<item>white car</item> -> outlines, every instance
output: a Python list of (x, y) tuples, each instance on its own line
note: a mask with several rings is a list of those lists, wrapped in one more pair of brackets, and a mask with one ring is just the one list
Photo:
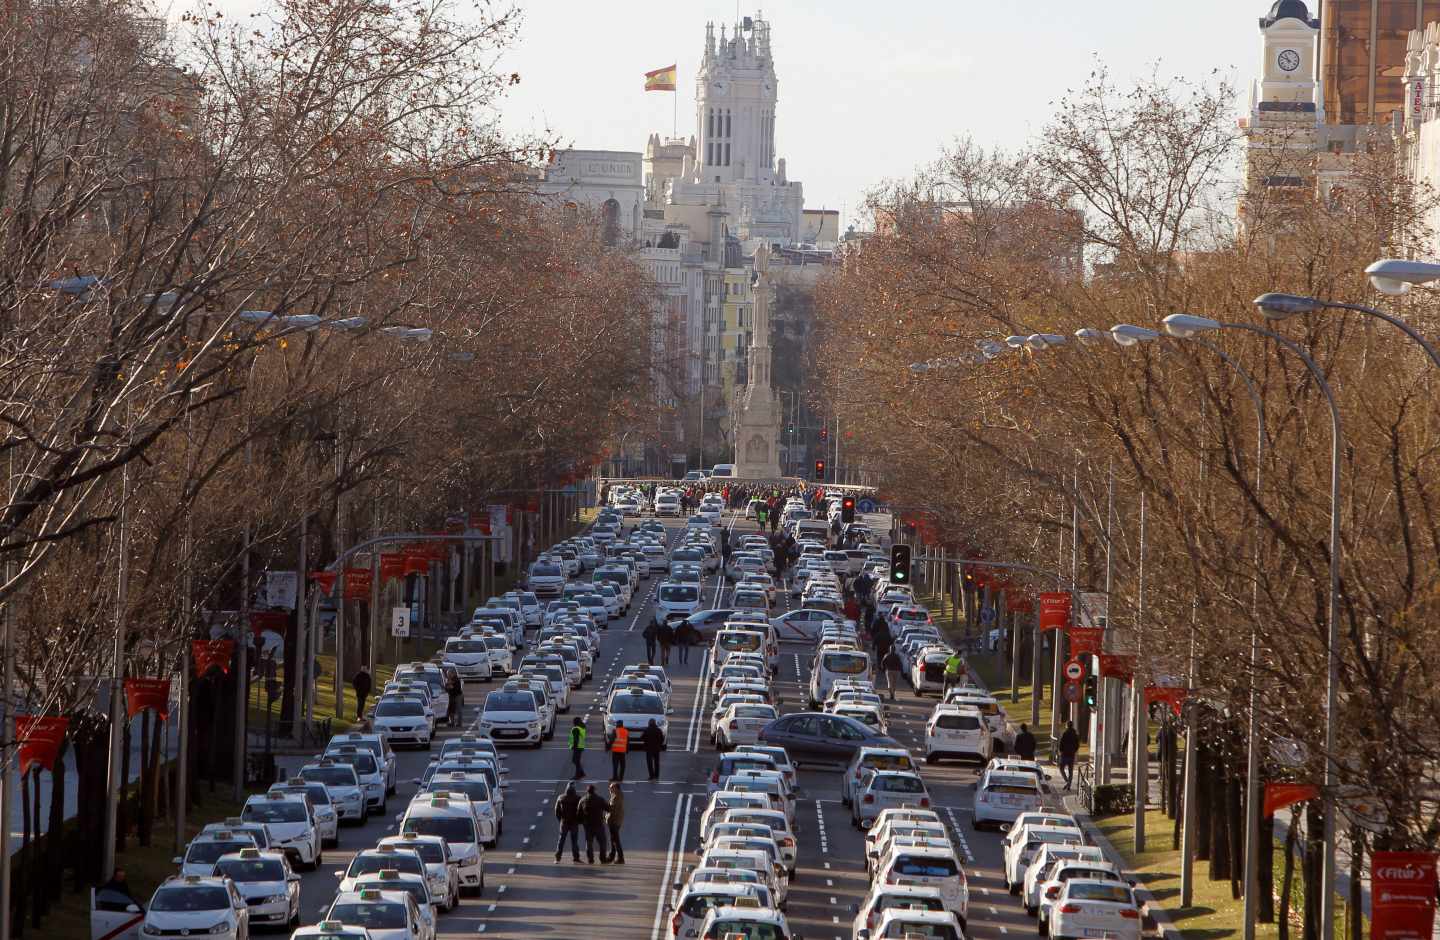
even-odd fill
[(659, 728), (663, 737), (668, 738), (668, 725), (667, 708), (663, 699), (658, 693), (645, 691), (638, 687), (631, 687), (612, 694), (606, 706), (604, 721), (605, 736), (607, 740), (614, 734), (616, 727), (623, 725), (628, 731), (628, 749), (639, 749), (640, 737), (648, 727), (649, 722), (653, 720)]
[(337, 921), (322, 920), (315, 925), (301, 927), (292, 933), (290, 940), (370, 940), (371, 935), (364, 927), (354, 926), (348, 926)]
[(271, 848), (283, 851), (307, 870), (316, 870), (323, 862), (322, 840), (311, 809), (306, 799), (288, 794), (277, 798), (266, 796), (250, 796), (241, 811), (241, 820), (264, 824), (271, 834)]
[(965, 940), (964, 921), (949, 911), (939, 911), (892, 908), (883, 913), (874, 931), (863, 931), (855, 935), (857, 940), (869, 940), (872, 936), (876, 938), (899, 938), (922, 937), (928, 940)]
[(393, 891), (402, 891), (410, 895), (418, 912), (421, 928), (416, 940), (435, 940), (438, 931), (435, 908), (439, 905), (439, 899), (433, 899), (428, 890), (428, 882), (425, 876), (388, 870), (367, 875), (357, 880), (355, 890), (361, 892), (374, 890), (386, 893)]
[(863, 775), (870, 770), (905, 771), (918, 772), (918, 768), (908, 751), (902, 748), (861, 747), (857, 750), (850, 760), (841, 778), (841, 800), (843, 805), (848, 806), (852, 803), (855, 791)]
[(954, 913), (964, 923), (968, 915), (968, 882), (958, 857), (951, 847), (931, 846), (896, 846), (876, 866), (874, 883), (930, 887), (938, 890), (945, 902), (946, 909)]
[(485, 776), (477, 774), (468, 775), (456, 772), (435, 773), (429, 782), (427, 791), (416, 795), (416, 799), (435, 797), (444, 797), (456, 802), (467, 801), (479, 827), (479, 838), (487, 849), (496, 847), (502, 824), (503, 804), (498, 798), (498, 790), (492, 789), (490, 782)]
[(904, 771), (868, 770), (852, 791), (852, 821), (856, 828), (867, 829), (872, 826), (876, 818), (883, 809), (895, 807), (914, 807), (925, 809), (930, 807), (930, 797), (922, 778), (916, 773)]
[(536, 748), (540, 747), (543, 739), (544, 723), (533, 693), (512, 681), (506, 683), (502, 689), (490, 692), (487, 696), (481, 711), (478, 730), (483, 735), (492, 738), (498, 744), (527, 744)]
[(346, 868), (335, 873), (340, 880), (338, 888), (339, 892), (350, 892), (356, 890), (356, 884), (366, 877), (382, 871), (394, 871), (429, 877), (426, 864), (415, 850), (392, 845), (382, 845), (375, 848), (362, 850), (354, 855)]
[(1124, 883), (1078, 879), (1067, 882), (1064, 889), (1055, 901), (1050, 924), (1051, 936), (1058, 938), (1085, 937), (1105, 937), (1117, 940), (1139, 940), (1142, 934), (1140, 913), (1130, 886)]
[(699, 585), (667, 581), (663, 581), (658, 588), (653, 620), (657, 626), (673, 616), (689, 616), (699, 610), (701, 593)]
[(538, 561), (530, 567), (526, 588), (538, 598), (560, 597), (566, 580), (564, 569), (558, 561)]
[(666, 909), (671, 915), (668, 936), (669, 940), (694, 940), (699, 937), (699, 930), (711, 910), (719, 907), (733, 906), (739, 898), (760, 898), (765, 889), (756, 882), (725, 882), (711, 881), (687, 884), (680, 891), (673, 906), (667, 905)]
[(350, 821), (362, 825), (368, 821), (368, 810), (364, 792), (354, 768), (347, 764), (338, 764), (331, 760), (323, 759), (316, 763), (304, 765), (297, 774), (299, 778), (310, 783), (319, 783), (325, 786), (330, 795), (331, 804), (336, 813), (337, 821)]
[(1041, 847), (1025, 870), (1020, 896), (1027, 913), (1033, 916), (1037, 913), (1039, 904), (1039, 888), (1053, 865), (1058, 861), (1081, 860), (1100, 862), (1107, 861), (1102, 851), (1098, 846), (1082, 845), (1058, 845), (1048, 844)]
[[(395, 792), (397, 769), (397, 759), (385, 736), (372, 732), (352, 731), (333, 735), (326, 746), (327, 757), (332, 750), (341, 751), (344, 746), (351, 745), (370, 751), (379, 766), (384, 785), (384, 792), (388, 794)], [(363, 783), (364, 774), (356, 769), (361, 774)]]
[(440, 909), (449, 912), (459, 903), (460, 889), (455, 867), (449, 864), (451, 856), (446, 841), (438, 836), (427, 836), (412, 832), (383, 838), (377, 844), (377, 849), (383, 852), (389, 847), (399, 851), (409, 850), (418, 855), (424, 867), (432, 898), (439, 899)]
[(940, 704), (934, 708), (926, 724), (925, 739), (925, 761), (932, 764), (943, 758), (973, 759), (987, 765), (995, 754), (992, 734), (980, 710), (972, 706), (956, 704)]
[[(443, 652), (443, 662), (454, 667), (462, 681), (488, 681), (493, 678), (496, 662), (483, 636), (473, 637), (452, 637), (446, 640)], [(510, 652), (507, 647), (505, 651), (505, 660), (508, 666)]]
[(209, 940), (248, 940), (250, 935), (248, 905), (236, 886), (228, 878), (216, 876), (182, 875), (169, 878), (152, 895), (140, 929), (141, 938), (184, 935), (203, 935)]
[(774, 706), (770, 704), (745, 702), (731, 705), (715, 724), (715, 743), (718, 750), (727, 751), (740, 744), (757, 744), (760, 730), (771, 721), (778, 717), (778, 713)]
[(1013, 823), (1021, 813), (1038, 810), (1041, 805), (1042, 796), (1039, 784), (1032, 775), (1013, 772), (998, 772), (992, 768), (985, 771), (975, 788), (973, 826), (977, 831), (990, 826), (998, 827), (1002, 824)]
[(385, 735), (395, 745), (408, 741), (423, 749), (430, 749), (434, 729), (433, 718), (417, 698), (384, 695), (376, 702), (371, 721), (372, 727)]
[(256, 849), (244, 849), (239, 852), (225, 855), (215, 864), (214, 875), (231, 880), (246, 901), (252, 926), (280, 925), (293, 929), (300, 924), (300, 877), (292, 870), (284, 853), (279, 851), (263, 851)]
[(322, 783), (312, 783), (299, 778), (291, 778), (283, 783), (272, 785), (266, 793), (270, 796), (292, 794), (305, 798), (310, 805), (323, 844), (334, 848), (338, 843), (338, 815), (331, 801), (328, 790)]
[(882, 937), (877, 928), (884, 913), (890, 909), (899, 908), (914, 911), (946, 911), (945, 902), (938, 889), (925, 886), (897, 885), (880, 883), (872, 885), (862, 902), (855, 908), (856, 912), (852, 925), (852, 938)]
[(427, 797), (417, 797), (407, 809), (400, 826), (400, 833), (414, 832), (421, 835), (435, 835), (445, 839), (457, 866), (457, 876), (462, 889), (477, 895), (483, 893), (485, 880), (483, 854), (479, 829), (467, 802), (463, 804), (432, 794)]
[(1048, 933), (1048, 925), (1054, 910), (1054, 904), (1064, 889), (1065, 884), (1072, 880), (1112, 881), (1118, 884), (1127, 884), (1114, 864), (1109, 862), (1077, 861), (1063, 861), (1055, 863), (1038, 889), (1037, 917), (1039, 929), (1044, 933)]
[(337, 895), (323, 919), (348, 925), (365, 927), (371, 940), (434, 940), (433, 936), (425, 933), (422, 916), (412, 896), (407, 891), (385, 891), (369, 889), (358, 892), (343, 892)]
[(255, 838), (250, 835), (230, 830), (215, 830), (198, 836), (188, 844), (184, 855), (171, 860), (180, 867), (180, 876), (210, 876), (217, 861), (228, 854), (238, 852), (248, 848), (257, 848)]
[(1012, 895), (1019, 893), (1023, 886), (1024, 872), (1043, 845), (1082, 845), (1085, 841), (1083, 833), (1077, 828), (1050, 826), (1026, 826), (1022, 828), (1014, 827), (1003, 845), (1003, 860), (1002, 879), (1005, 886)]

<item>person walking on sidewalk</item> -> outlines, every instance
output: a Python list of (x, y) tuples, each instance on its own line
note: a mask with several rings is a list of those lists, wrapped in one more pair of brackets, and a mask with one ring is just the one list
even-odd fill
[(569, 836), (573, 860), (577, 863), (581, 862), (578, 845), (578, 833), (580, 821), (579, 805), (580, 800), (573, 783), (567, 783), (565, 790), (555, 801), (553, 811), (561, 829), (555, 852), (555, 863), (559, 864), (562, 859), (566, 837)]
[(606, 816), (610, 808), (608, 803), (596, 790), (593, 784), (587, 787), (586, 794), (580, 799), (578, 807), (580, 820), (585, 830), (588, 862), (593, 865), (596, 860), (596, 846), (598, 842), (600, 861), (604, 863), (608, 855), (606, 827)]
[(1064, 789), (1068, 791), (1072, 788), (1076, 759), (1080, 745), (1080, 739), (1073, 722), (1066, 721), (1067, 726), (1059, 741), (1059, 765), (1060, 773), (1065, 784)]
[(372, 688), (372, 678), (368, 670), (362, 665), (352, 679), (351, 683), (356, 696), (356, 719), (363, 718), (366, 700)]
[(606, 861), (615, 864), (624, 864), (624, 855), (620, 835), (625, 813), (624, 802), (624, 796), (619, 782), (613, 781), (609, 783), (609, 813), (607, 822), (610, 840), (610, 855)]
[(577, 716), (573, 720), (569, 736), (568, 744), (574, 769), (574, 780), (584, 779), (584, 772), (582, 764), (583, 754), (586, 744), (587, 733), (584, 724), (583, 718)]
[(1037, 747), (1037, 743), (1034, 736), (1029, 730), (1026, 724), (1022, 723), (1019, 731), (1014, 740), (1014, 747), (1017, 757), (1024, 760), (1034, 760)]
[(888, 688), (890, 701), (896, 701), (896, 687), (898, 683), (898, 676), (902, 667), (900, 658), (893, 647), (887, 650), (881, 662)]

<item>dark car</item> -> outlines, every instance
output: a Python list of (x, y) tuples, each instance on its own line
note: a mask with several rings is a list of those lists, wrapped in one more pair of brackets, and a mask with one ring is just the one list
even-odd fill
[(732, 607), (722, 609), (702, 609), (690, 615), (686, 618), (693, 627), (698, 631), (705, 642), (709, 644), (726, 620), (731, 618), (737, 612)]
[(782, 716), (769, 722), (759, 733), (759, 743), (766, 745), (784, 747), (794, 763), (846, 764), (860, 747), (878, 747), (899, 748), (904, 746), (893, 738), (880, 734), (856, 719), (820, 712), (802, 712)]

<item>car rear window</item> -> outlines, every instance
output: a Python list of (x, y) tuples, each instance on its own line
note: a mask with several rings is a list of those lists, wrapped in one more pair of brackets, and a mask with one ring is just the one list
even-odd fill
[(854, 675), (864, 673), (868, 668), (868, 658), (865, 654), (844, 652), (833, 652), (825, 654), (822, 658), (822, 666), (828, 672), (847, 675)]
[(1068, 898), (1072, 900), (1087, 900), (1102, 901), (1126, 904), (1133, 903), (1129, 890), (1121, 885), (1083, 884), (1073, 884), (1069, 886)]
[(953, 859), (941, 857), (926, 857), (900, 856), (892, 868), (894, 874), (915, 877), (953, 877), (959, 873), (957, 865)]
[(728, 651), (753, 651), (758, 649), (760, 645), (760, 638), (756, 633), (738, 632), (722, 632), (718, 638), (721, 647)]
[(910, 770), (915, 768), (908, 754), (869, 754), (863, 758), (860, 765), (861, 769), (894, 770)]
[(978, 730), (981, 725), (980, 719), (973, 715), (941, 714), (937, 720), (936, 725), (940, 729), (969, 731)]

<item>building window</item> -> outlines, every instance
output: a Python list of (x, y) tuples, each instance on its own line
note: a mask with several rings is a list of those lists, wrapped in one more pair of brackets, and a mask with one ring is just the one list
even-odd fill
[(706, 137), (714, 136), (715, 109), (708, 109), (707, 116), (707, 132)]
[(620, 234), (620, 206), (617, 200), (610, 198), (605, 201), (602, 206), (602, 243), (606, 246), (613, 246), (618, 243)]
[(725, 109), (725, 125), (724, 136), (728, 138), (731, 136), (731, 116), (730, 109)]
[(726, 142), (724, 145), (724, 166), (730, 166), (730, 143)]

